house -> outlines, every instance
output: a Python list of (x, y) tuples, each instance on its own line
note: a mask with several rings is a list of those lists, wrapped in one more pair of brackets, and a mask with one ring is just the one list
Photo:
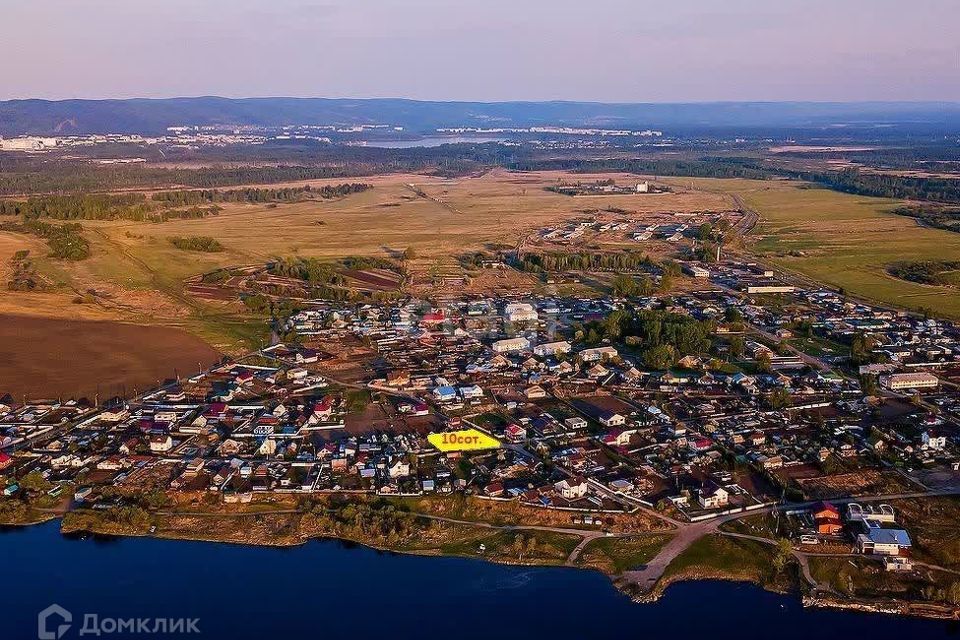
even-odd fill
[(835, 535), (842, 530), (842, 524), (839, 510), (832, 504), (828, 502), (820, 502), (812, 507), (811, 511), (818, 534), (827, 535)]
[(618, 352), (613, 346), (606, 346), (602, 347), (592, 348), (581, 350), (578, 355), (581, 361), (585, 363), (600, 361), (606, 359), (613, 359), (618, 356)]
[(880, 377), (880, 382), (882, 386), (892, 391), (903, 390), (910, 390), (926, 388), (936, 388), (939, 384), (939, 379), (933, 374), (926, 372), (912, 372), (908, 373), (897, 373)]
[(540, 344), (535, 347), (533, 351), (535, 355), (542, 357), (549, 356), (553, 356), (564, 353), (569, 353), (572, 347), (568, 341), (558, 341), (556, 342), (552, 342)]
[(524, 394), (528, 399), (538, 399), (545, 398), (547, 394), (543, 387), (538, 385), (534, 385), (525, 389)]
[(410, 464), (403, 460), (397, 460), (389, 466), (388, 473), (390, 478), (398, 478), (410, 476)]
[(600, 423), (607, 427), (623, 426), (626, 421), (626, 417), (621, 414), (611, 411), (602, 411), (598, 417)]
[(729, 502), (729, 493), (721, 487), (715, 486), (714, 487), (704, 488), (699, 491), (698, 501), (703, 509), (715, 509), (727, 506)]
[(606, 376), (610, 373), (608, 369), (599, 364), (596, 364), (587, 371), (587, 376), (592, 379), (596, 380), (602, 378)]
[(538, 314), (531, 304), (527, 303), (511, 303), (506, 305), (504, 312), (506, 319), (511, 322), (529, 322), (538, 320)]
[(434, 399), (439, 402), (449, 402), (455, 400), (457, 397), (457, 392), (455, 388), (451, 386), (445, 385), (434, 388), (433, 393)]
[(331, 417), (333, 409), (333, 401), (331, 396), (325, 396), (319, 401), (314, 403), (313, 408), (313, 415), (315, 420), (319, 420), (321, 419), (325, 420)]
[(613, 430), (604, 435), (601, 439), (604, 444), (614, 447), (624, 447), (629, 445), (632, 437), (636, 432), (636, 430), (628, 429), (613, 429)]
[(574, 430), (582, 430), (587, 428), (588, 424), (584, 418), (575, 416), (576, 417), (571, 417), (564, 420), (564, 424), (568, 427)]
[(504, 436), (507, 441), (513, 443), (518, 443), (522, 442), (526, 439), (527, 435), (526, 429), (519, 425), (511, 424), (504, 429)]
[(482, 399), (484, 394), (482, 388), (477, 385), (461, 386), (459, 390), (461, 397), (465, 400), (478, 399)]
[(149, 446), (152, 453), (163, 453), (169, 451), (173, 448), (173, 441), (169, 434), (165, 434), (163, 435), (154, 435), (150, 437)]
[(886, 529), (870, 527), (866, 534), (858, 534), (857, 539), (858, 550), (863, 554), (886, 555), (894, 556), (899, 554), (902, 549), (909, 549), (912, 545), (911, 541), (907, 532), (901, 529)]
[(0, 472), (13, 464), (13, 459), (7, 454), (1, 451), (0, 452)]
[(386, 382), (387, 386), (402, 387), (409, 385), (411, 380), (409, 371), (403, 370), (395, 370), (387, 373), (386, 378)]
[(935, 450), (941, 450), (946, 447), (947, 439), (943, 433), (931, 430), (925, 430), (921, 437), (923, 447)]
[(563, 480), (554, 484), (554, 487), (561, 496), (568, 500), (573, 500), (585, 497), (587, 493), (588, 485), (585, 479), (581, 477), (576, 477)]
[(714, 443), (711, 439), (704, 437), (696, 437), (687, 442), (690, 449), (696, 452), (702, 452), (707, 451), (713, 447)]
[(500, 354), (501, 353), (518, 352), (527, 350), (530, 348), (530, 344), (529, 340), (523, 337), (518, 337), (495, 341), (492, 345), (493, 352)]

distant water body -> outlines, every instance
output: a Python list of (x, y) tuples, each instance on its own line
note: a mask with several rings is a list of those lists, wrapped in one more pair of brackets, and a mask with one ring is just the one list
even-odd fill
[(503, 142), (507, 140), (506, 138), (494, 137), (472, 136), (430, 136), (412, 140), (371, 140), (362, 142), (362, 146), (378, 148), (390, 148), (394, 149), (413, 148), (424, 148), (437, 147), (446, 144), (454, 144), (465, 143), (480, 144), (492, 142)]
[[(36, 527), (0, 529), (0, 568), (5, 586), (0, 604), (0, 639), (9, 640), (37, 638), (37, 613), (55, 602), (73, 615), (73, 623), (62, 639), (79, 638), (85, 614), (96, 614), (100, 618), (197, 618), (200, 634), (193, 637), (263, 640), (365, 638), (415, 639), (554, 640), (604, 638), (702, 638), (712, 640), (801, 640), (866, 637), (875, 640), (960, 638), (960, 627), (951, 623), (828, 610), (804, 609), (796, 598), (775, 595), (749, 585), (723, 582), (694, 582), (672, 585), (658, 603), (636, 604), (616, 590), (605, 577), (595, 572), (563, 568), (527, 568), (502, 566), (471, 559), (404, 556), (333, 541), (314, 541), (300, 547), (283, 549), (144, 538), (74, 539), (60, 535), (57, 521)], [(100, 638), (140, 637), (116, 632)]]

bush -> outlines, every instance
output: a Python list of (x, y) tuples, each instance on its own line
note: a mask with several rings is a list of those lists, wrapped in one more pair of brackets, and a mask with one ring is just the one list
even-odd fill
[(220, 252), (224, 250), (223, 245), (215, 239), (209, 236), (196, 236), (184, 237), (176, 236), (170, 238), (170, 242), (177, 248), (183, 250), (212, 253), (213, 252)]

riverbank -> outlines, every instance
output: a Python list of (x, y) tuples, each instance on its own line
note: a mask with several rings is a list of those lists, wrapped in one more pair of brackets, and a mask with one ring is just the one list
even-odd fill
[(705, 535), (672, 561), (654, 585), (648, 590), (624, 578), (632, 569), (653, 559), (676, 534), (668, 530), (605, 534), (594, 530), (521, 523), (500, 513), (497, 519), (505, 524), (451, 518), (406, 510), (410, 506), (389, 500), (352, 497), (348, 499), (328, 497), (319, 500), (299, 500), (294, 508), (280, 509), (275, 505), (253, 503), (246, 505), (205, 505), (205, 510), (150, 511), (136, 507), (96, 510), (78, 509), (65, 514), (59, 527), (62, 534), (90, 533), (97, 536), (140, 537), (266, 547), (298, 547), (319, 539), (339, 540), (385, 552), (419, 556), (472, 558), (503, 565), (530, 566), (565, 566), (593, 570), (607, 576), (617, 589), (639, 603), (657, 602), (671, 585), (691, 581), (719, 580), (751, 583), (774, 593), (800, 595), (808, 606), (838, 608), (859, 607), (866, 611), (943, 619), (957, 619), (959, 610), (946, 604), (889, 600), (847, 599), (823, 593), (811, 600), (797, 564), (777, 557), (777, 549), (767, 544), (715, 534)]
[(874, 640), (898, 640), (908, 636), (936, 640), (952, 636), (949, 622), (889, 617), (882, 619), (863, 613), (804, 608), (798, 599), (773, 594), (744, 583), (704, 581), (673, 584), (657, 602), (639, 606), (613, 588), (606, 577), (595, 571), (575, 571), (565, 567), (510, 566), (471, 558), (423, 557), (375, 551), (361, 545), (324, 540), (288, 548), (167, 540), (148, 536), (134, 538), (64, 537), (55, 521), (34, 527), (20, 527), (0, 533), (5, 553), (5, 579), (12, 587), (4, 603), (6, 637), (36, 637), (37, 613), (55, 602), (73, 614), (75, 638), (86, 615), (119, 618), (161, 617), (197, 619), (203, 636), (249, 640), (275, 635), (279, 618), (283, 620), (284, 635), (310, 637), (388, 636), (403, 639), (517, 640), (539, 637), (563, 640), (594, 637), (600, 632), (629, 636), (639, 629), (681, 637), (709, 637), (715, 640), (761, 640), (773, 629), (780, 640), (803, 640), (816, 634), (842, 638), (860, 632), (869, 623)]

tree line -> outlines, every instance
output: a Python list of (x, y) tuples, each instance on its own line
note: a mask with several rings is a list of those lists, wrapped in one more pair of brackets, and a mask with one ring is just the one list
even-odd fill
[(298, 202), (310, 198), (331, 199), (365, 191), (372, 188), (372, 185), (364, 183), (344, 183), (317, 187), (307, 185), (299, 187), (275, 188), (255, 188), (251, 187), (226, 190), (211, 189), (166, 191), (153, 194), (152, 200), (172, 206), (179, 206), (228, 202), (255, 203), (282, 202)]
[(570, 253), (554, 252), (525, 254), (518, 260), (514, 260), (516, 266), (519, 270), (534, 273), (574, 270), (606, 270), (633, 271), (650, 270), (656, 265), (647, 255), (632, 251), (625, 251), (616, 253), (598, 253), (582, 252)]

